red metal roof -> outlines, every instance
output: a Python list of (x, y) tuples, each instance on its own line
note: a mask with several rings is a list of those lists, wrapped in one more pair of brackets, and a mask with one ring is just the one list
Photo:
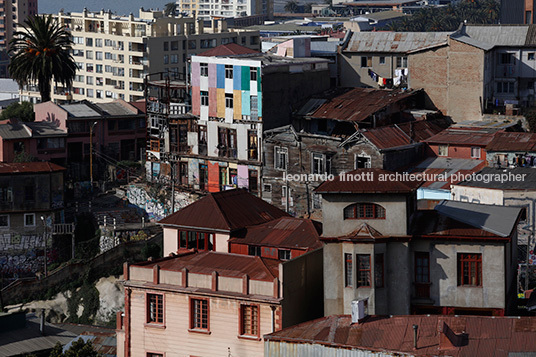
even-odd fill
[(66, 170), (65, 168), (55, 164), (48, 162), (26, 162), (24, 163), (0, 163), (0, 174), (14, 174), (31, 173), (54, 172), (62, 171)]
[(235, 243), (278, 247), (287, 248), (298, 248), (312, 250), (323, 247), (323, 245), (320, 241), (320, 232), (315, 226), (314, 222), (310, 220), (291, 217), (281, 217), (281, 218), (259, 225), (247, 228), (245, 235), (242, 237), (235, 237), (229, 240), (230, 243)]
[(183, 208), (158, 222), (163, 225), (206, 230), (210, 230), (231, 231), (267, 222), (285, 216), (289, 216), (287, 213), (259, 198), (251, 194), (244, 189), (236, 189), (211, 194)]
[(146, 102), (145, 100), (142, 100), (138, 101), (130, 102), (128, 103), (135, 107), (142, 113), (146, 113)]
[(487, 130), (480, 128), (448, 128), (433, 136), (423, 141), (429, 144), (445, 144), (458, 145), (477, 146), (484, 147), (490, 143), (493, 139), (495, 132), (491, 130)]
[(218, 272), (219, 275), (229, 277), (237, 277), (242, 278), (246, 273), (251, 279), (267, 281), (273, 281), (274, 278), (278, 277), (279, 261), (255, 256), (209, 251), (208, 252), (192, 253), (192, 252), (182, 255), (160, 259), (155, 261), (149, 261), (131, 265), (152, 269), (155, 264), (159, 266), (161, 270), (176, 271), (180, 271), (185, 268), (191, 273), (204, 274), (210, 275), (214, 272)]
[[(432, 356), (445, 355), (459, 357), (465, 356), (506, 357), (512, 352), (536, 352), (536, 317), (501, 317), (420, 315), (387, 317), (377, 316), (370, 316), (360, 323), (351, 324), (351, 317), (347, 315), (333, 315), (293, 326), (264, 336), (265, 341), (282, 341), (294, 344), (309, 344), (326, 345), (343, 349), (354, 348), (392, 353), (406, 353), (418, 356)], [(443, 331), (444, 326), (451, 331), (450, 337), (454, 343), (450, 343)], [(413, 325), (417, 325), (417, 349), (414, 349), (414, 334)]]
[(367, 88), (355, 88), (328, 100), (308, 116), (314, 118), (329, 119), (345, 121), (360, 122), (365, 120), (375, 113), (397, 102), (410, 97), (418, 93), (417, 91), (382, 90)]
[(486, 151), (536, 151), (536, 133), (514, 132), (498, 132), (491, 141), (486, 147)]
[(336, 177), (331, 181), (325, 181), (314, 190), (319, 193), (408, 193), (417, 189), (421, 183), (420, 181), (415, 181), (399, 179), (391, 180), (392, 177), (398, 173), (381, 169), (367, 168), (363, 168), (352, 171)]
[(432, 136), (433, 136), (447, 128), (451, 124), (444, 118), (436, 118), (438, 119), (426, 120), (421, 120), (402, 123), (395, 125), (398, 127), (407, 135), (415, 141), (419, 142), (427, 139)]
[(198, 54), (198, 56), (227, 56), (247, 54), (253, 54), (261, 52), (233, 43), (228, 44), (224, 44)]
[(374, 145), (380, 150), (408, 145), (412, 143), (411, 139), (401, 130), (397, 127), (393, 125), (394, 126), (386, 126), (368, 130), (363, 128), (362, 134)]

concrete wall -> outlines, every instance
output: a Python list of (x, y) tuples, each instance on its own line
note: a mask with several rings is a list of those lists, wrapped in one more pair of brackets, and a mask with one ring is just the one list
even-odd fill
[[(370, 86), (375, 88), (379, 87), (378, 83), (373, 81), (373, 80), (368, 74), (368, 70), (371, 69), (380, 76), (384, 78), (393, 78), (395, 75), (396, 59), (396, 55), (389, 53), (356, 53), (344, 52), (339, 56), (340, 62), (340, 85), (343, 87), (361, 87)], [(361, 57), (372, 57), (372, 67), (361, 67)], [(385, 64), (380, 64), (380, 57), (385, 57)]]
[(451, 199), (453, 200), (465, 202), (485, 204), (504, 205), (504, 191), (496, 189), (488, 189), (476, 187), (465, 186), (455, 185), (451, 185)]
[[(323, 236), (330, 237), (335, 237), (349, 234), (358, 229), (363, 223), (367, 223), (383, 235), (404, 235), (408, 234), (408, 222), (411, 212), (408, 212), (408, 196), (403, 194), (322, 194), (323, 220)], [(345, 219), (343, 214), (344, 208), (351, 204), (359, 202), (367, 202), (379, 204), (385, 208), (386, 215), (385, 219)]]

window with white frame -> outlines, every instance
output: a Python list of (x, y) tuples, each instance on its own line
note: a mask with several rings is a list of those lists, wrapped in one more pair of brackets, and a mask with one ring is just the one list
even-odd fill
[(35, 225), (35, 215), (34, 213), (30, 213), (28, 214), (24, 214), (24, 226), (27, 227), (34, 227)]
[(233, 108), (233, 94), (225, 94), (225, 107), (228, 108)]
[(481, 151), (480, 147), (471, 147), (471, 157), (474, 158), (480, 158), (480, 151)]
[(438, 145), (438, 156), (448, 156), (448, 145)]
[(200, 75), (206, 77), (208, 77), (208, 64), (206, 63), (200, 63)]
[(232, 79), (233, 77), (233, 66), (231, 65), (225, 65), (225, 78), (228, 79)]
[(9, 215), (0, 215), (0, 228), (8, 228), (10, 225)]
[(399, 68), (407, 68), (408, 66), (408, 58), (406, 56), (400, 57), (400, 56), (396, 58), (396, 67)]
[(356, 169), (361, 168), (371, 168), (371, 158), (368, 156), (356, 155), (355, 158), (354, 168)]
[(209, 96), (208, 91), (200, 91), (200, 100), (201, 106), (208, 106), (209, 104)]
[(319, 194), (313, 193), (312, 196), (312, 203), (313, 209), (321, 209), (322, 207), (322, 196)]
[(312, 159), (311, 168), (312, 174), (325, 174), (325, 173), (329, 174), (330, 172), (330, 158), (325, 155), (325, 154), (316, 153), (312, 153)]
[(277, 147), (277, 145), (274, 149), (274, 168), (280, 170), (285, 170), (287, 169), (288, 157), (288, 149), (284, 147)]

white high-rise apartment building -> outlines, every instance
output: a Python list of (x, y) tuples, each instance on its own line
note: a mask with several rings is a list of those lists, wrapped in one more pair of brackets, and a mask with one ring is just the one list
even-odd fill
[[(95, 102), (105, 102), (118, 98), (130, 101), (143, 100), (145, 75), (149, 73), (165, 72), (171, 75), (186, 74), (186, 65), (190, 55), (195, 55), (222, 44), (234, 42), (255, 49), (260, 50), (260, 40), (258, 31), (234, 30), (227, 30), (224, 22), (213, 22), (211, 27), (203, 28), (203, 21), (190, 17), (165, 17), (162, 11), (140, 10), (139, 19), (131, 15), (127, 17), (117, 16), (105, 11), (91, 12), (85, 9), (82, 13), (60, 13), (54, 16), (71, 34), (74, 43), (72, 53), (78, 66), (78, 70), (72, 88), (64, 88), (59, 84), (53, 84), (52, 100), (61, 102), (86, 99)], [(37, 88), (30, 86), (21, 93), (22, 100), (40, 101), (40, 97)]]
[(217, 17), (229, 18), (232, 17), (240, 17), (258, 15), (264, 15), (266, 19), (272, 19), (274, 2), (273, 0), (179, 0), (176, 1), (179, 12), (208, 20)]

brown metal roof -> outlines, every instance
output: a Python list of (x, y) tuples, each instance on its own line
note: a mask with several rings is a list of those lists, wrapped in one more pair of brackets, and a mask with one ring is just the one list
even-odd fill
[(230, 243), (236, 243), (252, 245), (272, 246), (286, 248), (298, 248), (312, 250), (323, 247), (319, 237), (321, 232), (318, 230), (313, 221), (307, 219), (303, 219), (291, 217), (283, 217), (266, 223), (251, 227), (248, 227), (243, 237), (235, 237), (229, 240)]
[(407, 135), (415, 141), (419, 142), (427, 139), (430, 137), (435, 135), (450, 126), (449, 121), (445, 118), (437, 118), (439, 119), (427, 120), (421, 120), (402, 123), (395, 125), (398, 127)]
[(329, 119), (356, 122), (360, 122), (365, 120), (375, 113), (397, 102), (410, 97), (418, 93), (417, 91), (381, 90), (368, 88), (355, 88), (342, 94), (330, 99), (324, 103), (309, 115), (311, 118)]
[[(418, 356), (431, 356), (446, 355), (458, 357), (465, 356), (507, 357), (512, 352), (532, 352), (536, 350), (536, 317), (499, 317), (423, 315), (383, 317), (379, 316), (370, 316), (360, 323), (351, 324), (351, 317), (347, 315), (332, 315), (287, 328), (264, 336), (265, 341), (283, 341), (294, 344), (312, 344), (325, 345), (345, 349), (352, 348), (393, 353), (406, 353)], [(442, 332), (445, 325), (454, 335), (454, 345), (450, 344)], [(413, 325), (417, 325), (417, 350), (413, 345)], [(442, 336), (443, 343), (439, 344)]]
[(514, 132), (498, 132), (486, 147), (486, 151), (536, 151), (536, 133)]
[(239, 229), (267, 222), (285, 216), (289, 216), (287, 213), (259, 198), (251, 194), (244, 189), (236, 189), (211, 194), (181, 209), (175, 213), (157, 222), (164, 225), (205, 230), (233, 231)]
[(256, 280), (271, 281), (278, 276), (279, 261), (255, 256), (210, 251), (208, 252), (192, 253), (171, 257), (169, 257), (154, 261), (149, 261), (131, 265), (152, 269), (155, 264), (159, 266), (161, 270), (176, 271), (180, 271), (185, 268), (191, 273), (204, 274), (210, 275), (215, 271), (221, 276), (242, 278), (246, 273), (249, 278)]
[(198, 56), (229, 56), (247, 54), (254, 54), (260, 52), (234, 43), (229, 44), (224, 44), (198, 54)]
[(401, 130), (397, 127), (393, 125), (394, 126), (386, 126), (368, 130), (366, 129), (362, 129), (362, 134), (374, 145), (380, 150), (408, 145), (412, 143), (411, 139)]
[(32, 173), (55, 172), (67, 170), (65, 168), (55, 164), (48, 162), (26, 162), (24, 163), (0, 163), (0, 174), (13, 174)]
[(395, 172), (380, 169), (368, 168), (362, 168), (347, 173), (342, 176), (340, 175), (331, 180), (326, 181), (314, 190), (319, 193), (408, 193), (414, 191), (420, 186), (421, 182), (408, 180), (390, 180), (391, 175), (395, 175)]
[(496, 131), (492, 129), (472, 128), (448, 128), (433, 136), (423, 141), (429, 144), (443, 144), (477, 146), (485, 147), (487, 145), (492, 141)]

